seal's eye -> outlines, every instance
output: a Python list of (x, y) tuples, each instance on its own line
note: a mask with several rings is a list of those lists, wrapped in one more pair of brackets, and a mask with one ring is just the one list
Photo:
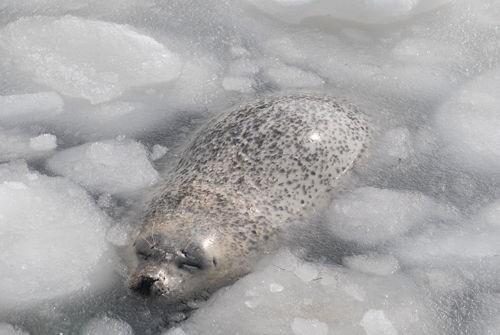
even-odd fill
[(193, 252), (189, 252), (184, 249), (176, 252), (175, 263), (178, 268), (189, 271), (195, 271), (204, 269), (204, 264), (203, 257), (199, 253)]

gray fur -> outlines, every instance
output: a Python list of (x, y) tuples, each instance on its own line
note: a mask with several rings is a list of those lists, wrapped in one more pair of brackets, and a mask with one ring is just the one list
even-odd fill
[(302, 221), (312, 212), (320, 209), (330, 199), (329, 194), (338, 178), (348, 170), (364, 150), (369, 140), (368, 124), (354, 107), (329, 98), (306, 96), (288, 96), (262, 101), (222, 115), (203, 128), (184, 152), (180, 161), (169, 178), (147, 206), (143, 226), (135, 244), (138, 254), (143, 258), (131, 282), (132, 288), (146, 295), (160, 295), (172, 301), (184, 300), (209, 293), (248, 273), (259, 256), (276, 248), (280, 234), (290, 224)]

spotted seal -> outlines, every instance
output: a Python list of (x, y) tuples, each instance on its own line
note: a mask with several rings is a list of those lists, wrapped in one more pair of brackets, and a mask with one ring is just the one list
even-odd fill
[(306, 216), (322, 207), (328, 200), (328, 196), (337, 179), (349, 169), (364, 150), (368, 142), (369, 134), (367, 122), (355, 107), (331, 98), (307, 96), (286, 96), (261, 101), (221, 115), (201, 129), (181, 156), (180, 161), (164, 184), (153, 197), (145, 211), (142, 227), (134, 245), (140, 260), (136, 271), (131, 280), (131, 288), (144, 296), (161, 296), (168, 301), (177, 302), (205, 296), (247, 274), (260, 256), (275, 249), (280, 239), (280, 235), (290, 224), (307, 221)]

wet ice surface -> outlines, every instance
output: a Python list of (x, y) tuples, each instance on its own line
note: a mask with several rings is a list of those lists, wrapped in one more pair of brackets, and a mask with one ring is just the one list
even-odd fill
[[(264, 0), (192, 2), (120, 0), (110, 2), (45, 0), (36, 2), (11, 0), (0, 5), (0, 225), (0, 334), (231, 334), (497, 334), (500, 328), (500, 243), (500, 100), (497, 93), (500, 83), (499, 0), (474, 1), (387, 0), (383, 1), (310, 0)], [(178, 150), (208, 117), (261, 95), (300, 91), (332, 95), (354, 102), (372, 119), (373, 139), (369, 152), (339, 187), (330, 205), (320, 218), (304, 223), (305, 231), (276, 254), (264, 257), (253, 273), (216, 293), (184, 322), (184, 312), (130, 295), (126, 287), (128, 250), (140, 201), (162, 180), (162, 170), (176, 162)]]

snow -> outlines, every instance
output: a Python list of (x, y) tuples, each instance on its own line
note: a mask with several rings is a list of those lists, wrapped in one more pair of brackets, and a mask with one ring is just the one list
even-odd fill
[(106, 317), (92, 319), (84, 326), (81, 332), (82, 335), (132, 335), (134, 334), (133, 330), (130, 325), (123, 321), (105, 316)]
[[(179, 56), (169, 50), (163, 45), (147, 35), (143, 35), (129, 26), (102, 21), (86, 19), (68, 15), (59, 18), (38, 16), (22, 18), (6, 26), (0, 33), (0, 46), (10, 51), (14, 60), (22, 70), (31, 73), (35, 80), (48, 86), (67, 96), (87, 99), (94, 103), (106, 102), (118, 96), (131, 87), (171, 81), (180, 75), (182, 64)], [(94, 57), (97, 49), (100, 56)]]
[(46, 176), (30, 170), (23, 161), (0, 165), (0, 251), (0, 272), (2, 279), (0, 286), (0, 294), (2, 298), (1, 310), (14, 307), (27, 307), (51, 299), (62, 299), (85, 289), (89, 289), (96, 285), (91, 278), (99, 270), (104, 277), (105, 271), (99, 269), (100, 264), (110, 252), (104, 240), (104, 235), (109, 222), (107, 218), (95, 205), (93, 201), (82, 188), (62, 178)]
[(64, 176), (96, 192), (120, 193), (136, 191), (154, 185), (159, 179), (158, 172), (154, 169), (149, 160), (149, 154), (143, 145), (130, 139), (118, 138), (119, 139), (88, 143), (67, 149), (56, 154), (47, 161), (47, 167), (53, 172)]
[[(264, 0), (187, 2), (182, 0), (148, 1), (9, 0), (0, 2), (0, 277), (0, 333), (15, 334), (211, 334), (495, 334), (499, 333), (500, 145), (500, 59), (499, 0)], [(131, 246), (140, 223), (141, 205), (158, 188), (198, 129), (217, 113), (268, 95), (293, 94), (297, 92), (338, 97), (358, 106), (371, 122), (372, 141), (353, 171), (340, 178), (325, 212), (318, 209), (293, 227), (285, 249), (265, 256), (250, 275), (215, 293), (208, 302), (196, 302), (197, 308), (187, 320), (185, 312), (136, 297), (128, 291), (127, 282), (135, 260)]]

